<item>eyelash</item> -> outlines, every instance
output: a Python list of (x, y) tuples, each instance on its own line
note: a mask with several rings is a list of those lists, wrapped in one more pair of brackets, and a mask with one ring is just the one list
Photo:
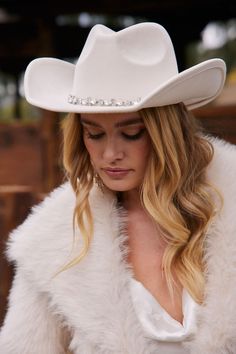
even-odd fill
[[(145, 130), (144, 127), (143, 129), (139, 129), (141, 130), (137, 133), (133, 135), (129, 135), (124, 133), (121, 133), (123, 137), (127, 140), (138, 140), (143, 134)], [(90, 134), (92, 133), (87, 132), (87, 137), (90, 139), (94, 140), (98, 140), (103, 137), (104, 133), (94, 134)]]

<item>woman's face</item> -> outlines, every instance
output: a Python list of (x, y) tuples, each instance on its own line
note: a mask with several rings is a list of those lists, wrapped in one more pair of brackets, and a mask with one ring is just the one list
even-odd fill
[(104, 183), (110, 190), (123, 192), (137, 189), (141, 184), (143, 180), (151, 147), (150, 139), (139, 113), (119, 113), (99, 114), (96, 113), (92, 114), (81, 114), (81, 121), (83, 128), (83, 133), (84, 143), (90, 156), (91, 161), (96, 172)]

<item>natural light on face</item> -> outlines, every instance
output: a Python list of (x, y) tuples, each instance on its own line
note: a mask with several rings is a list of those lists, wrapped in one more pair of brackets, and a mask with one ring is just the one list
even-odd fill
[(83, 132), (84, 142), (90, 156), (91, 161), (97, 174), (99, 175), (105, 186), (114, 191), (128, 191), (139, 188), (142, 183), (146, 169), (151, 146), (150, 138), (146, 130), (143, 122), (138, 113), (104, 114), (99, 114), (81, 114), (81, 121), (83, 128)]

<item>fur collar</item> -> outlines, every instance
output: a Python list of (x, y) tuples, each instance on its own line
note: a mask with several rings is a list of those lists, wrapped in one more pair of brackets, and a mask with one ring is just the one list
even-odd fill
[[(133, 353), (140, 354), (157, 352), (158, 344), (145, 338), (134, 312), (128, 289), (132, 271), (124, 261), (126, 250), (124, 243), (126, 237), (122, 229), (125, 218), (119, 210), (112, 194), (103, 195), (98, 189), (94, 188), (90, 198), (95, 224), (95, 233), (89, 253), (79, 264), (54, 277), (57, 271), (81, 249), (81, 240), (78, 236), (75, 249), (71, 249), (73, 238), (72, 219), (75, 197), (70, 185), (66, 183), (53, 192), (44, 202), (34, 208), (29, 218), (16, 230), (11, 234), (8, 251), (8, 256), (11, 261), (17, 262), (17, 267), (22, 268), (39, 290), (48, 294), (50, 305), (53, 311), (62, 317), (64, 321), (73, 331), (72, 349), (77, 353), (79, 342), (80, 353)], [(236, 146), (211, 138), (215, 151), (215, 156), (208, 169), (208, 177), (220, 190), (224, 199), (224, 205), (222, 211), (208, 231), (206, 242), (207, 278), (207, 286), (206, 299), (199, 315), (199, 328), (196, 338), (189, 345), (192, 354), (232, 354), (236, 352), (236, 240), (236, 220), (235, 215), (236, 193)]]

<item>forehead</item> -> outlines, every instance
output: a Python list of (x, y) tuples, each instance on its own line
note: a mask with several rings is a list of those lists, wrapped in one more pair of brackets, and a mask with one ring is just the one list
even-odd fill
[(123, 124), (136, 124), (140, 122), (142, 122), (141, 116), (140, 116), (139, 112), (131, 112), (127, 113), (106, 113), (108, 114), (100, 113), (86, 113), (80, 114), (81, 122), (86, 124), (93, 123), (97, 125), (107, 126)]

